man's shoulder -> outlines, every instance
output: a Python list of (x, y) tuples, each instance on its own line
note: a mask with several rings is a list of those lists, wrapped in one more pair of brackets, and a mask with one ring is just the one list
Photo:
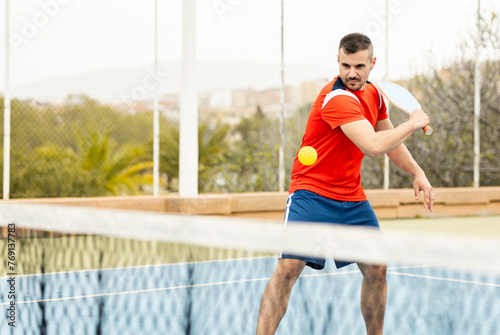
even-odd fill
[(365, 86), (365, 98), (370, 99), (371, 99), (376, 103), (380, 104), (381, 107), (382, 103), (382, 99), (383, 100), (382, 96), (377, 87), (373, 82), (367, 81), (367, 82)]
[(372, 96), (377, 97), (377, 98), (381, 96), (379, 91), (377, 87), (373, 82), (369, 81), (367, 81), (365, 87), (365, 92), (367, 92)]

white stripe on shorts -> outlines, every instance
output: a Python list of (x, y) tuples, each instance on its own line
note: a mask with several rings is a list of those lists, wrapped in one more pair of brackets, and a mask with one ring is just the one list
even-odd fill
[[(294, 194), (295, 193), (290, 193), (292, 194), (289, 194), (287, 203), (286, 210), (284, 218), (284, 225), (287, 226), (290, 209), (290, 208), (292, 201), (292, 197)], [(282, 256), (283, 252), (281, 251), (278, 257), (278, 258), (282, 258)]]

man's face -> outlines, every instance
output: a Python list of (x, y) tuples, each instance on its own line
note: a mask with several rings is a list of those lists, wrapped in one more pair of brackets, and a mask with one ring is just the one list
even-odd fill
[(373, 68), (376, 61), (375, 57), (370, 58), (370, 54), (368, 50), (362, 50), (352, 54), (346, 54), (343, 48), (339, 50), (338, 60), (341, 79), (345, 86), (350, 90), (354, 91), (363, 89), (369, 76), (370, 72)]

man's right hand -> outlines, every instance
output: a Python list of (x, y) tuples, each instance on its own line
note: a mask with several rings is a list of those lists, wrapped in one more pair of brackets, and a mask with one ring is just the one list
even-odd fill
[(415, 109), (410, 115), (409, 120), (416, 128), (414, 129), (421, 129), (428, 125), (430, 122), (430, 120), (428, 116), (423, 110)]

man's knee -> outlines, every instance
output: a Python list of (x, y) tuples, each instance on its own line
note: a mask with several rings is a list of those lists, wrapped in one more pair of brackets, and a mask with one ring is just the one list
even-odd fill
[(384, 283), (386, 280), (387, 266), (383, 265), (368, 265), (364, 264), (366, 265), (361, 265), (360, 268), (365, 279), (366, 280), (371, 283), (382, 282)]
[(299, 260), (295, 259), (282, 258), (278, 262), (276, 269), (276, 274), (281, 280), (289, 282), (289, 281), (294, 282), (298, 278), (305, 266), (306, 262)]

